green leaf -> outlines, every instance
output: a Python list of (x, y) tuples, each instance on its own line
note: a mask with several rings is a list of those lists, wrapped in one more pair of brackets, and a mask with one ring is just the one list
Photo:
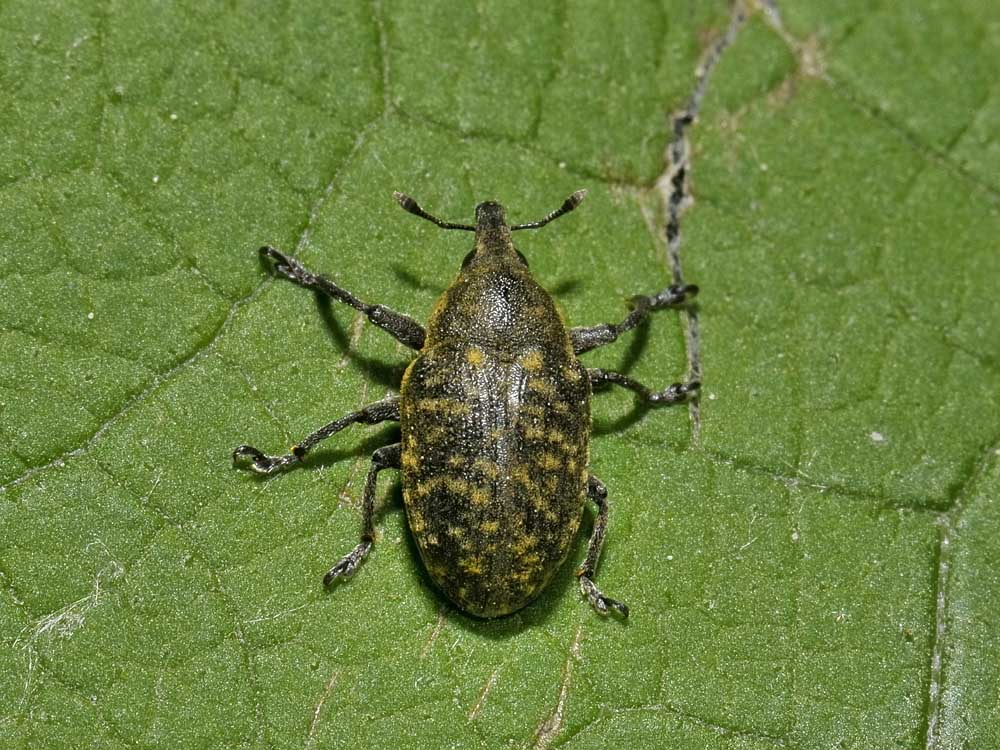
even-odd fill
[[(311, 748), (356, 747), (1000, 748), (999, 620), (1000, 348), (999, 98), (1000, 18), (988, 2), (755, 4), (742, 23), (726, 3), (408, 4), (69, 4), (4, 3), (0, 8), (0, 259), (0, 736), (4, 747)], [(613, 511), (597, 582), (633, 609), (629, 621), (599, 618), (580, 597), (572, 571), (587, 545), (583, 533), (553, 585), (522, 613), (489, 622), (454, 611), (431, 586), (406, 527), (397, 480), (382, 475), (376, 550), (352, 581), (324, 592), (321, 574), (358, 540), (360, 492), (372, 450), (394, 439), (388, 426), (350, 428), (289, 473), (262, 480), (231, 467), (230, 450), (245, 441), (277, 453), (318, 426), (395, 390), (411, 353), (343, 306), (325, 307), (257, 262), (257, 246), (280, 246), (360, 296), (425, 319), (468, 248), (469, 235), (443, 232), (400, 211), (390, 195), (403, 189), (440, 217), (469, 222), (478, 200), (502, 199), (515, 222), (535, 220), (581, 186), (591, 193), (577, 212), (518, 240), (540, 282), (553, 291), (573, 325), (620, 320), (629, 296), (657, 291), (672, 281), (664, 235), (673, 121), (709, 71), (698, 122), (684, 130), (691, 153), (679, 251), (685, 278), (701, 286), (696, 326), (705, 381), (699, 409), (637, 411), (626, 393), (596, 397), (591, 469), (608, 484)], [(648, 325), (584, 359), (659, 386), (685, 377), (689, 317), (660, 311)], [(732, 28), (734, 34), (713, 68), (704, 54)]]

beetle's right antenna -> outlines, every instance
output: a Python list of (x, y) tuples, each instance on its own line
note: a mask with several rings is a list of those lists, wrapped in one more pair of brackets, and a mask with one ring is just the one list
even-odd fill
[(560, 207), (539, 221), (521, 224), (510, 227), (511, 231), (540, 228), (555, 219), (575, 209), (583, 200), (588, 192), (584, 189), (575, 192), (567, 198)]
[(476, 227), (465, 224), (446, 222), (428, 213), (421, 208), (413, 198), (403, 193), (397, 191), (393, 193), (394, 197), (404, 210), (424, 219), (430, 221), (442, 229), (453, 229), (469, 231), (476, 231)]

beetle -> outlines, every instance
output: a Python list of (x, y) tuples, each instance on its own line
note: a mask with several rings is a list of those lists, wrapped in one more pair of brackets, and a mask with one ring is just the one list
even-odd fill
[(582, 593), (598, 613), (628, 615), (628, 606), (603, 594), (593, 581), (608, 521), (607, 488), (589, 472), (590, 402), (593, 389), (613, 385), (627, 388), (646, 405), (678, 404), (699, 390), (698, 381), (676, 383), (656, 392), (622, 373), (583, 366), (577, 355), (611, 342), (646, 319), (651, 312), (684, 304), (698, 293), (695, 285), (673, 285), (656, 294), (632, 298), (632, 310), (621, 322), (568, 329), (551, 297), (533, 278), (526, 258), (512, 242), (512, 231), (540, 228), (577, 207), (587, 192), (581, 189), (539, 221), (509, 226), (503, 205), (489, 200), (476, 206), (476, 225), (446, 222), (424, 211), (413, 198), (398, 192), (394, 196), (403, 209), (444, 229), (475, 232), (474, 248), (464, 257), (458, 276), (436, 303), (426, 329), (412, 318), (382, 305), (368, 304), (324, 276), (314, 274), (293, 257), (265, 245), (259, 253), (274, 263), (274, 271), (299, 285), (349, 305), (418, 354), (404, 372), (399, 395), (378, 401), (315, 430), (284, 455), (267, 455), (247, 444), (236, 447), (232, 459), (266, 475), (300, 463), (316, 444), (351, 425), (399, 421), (401, 441), (374, 450), (362, 495), (361, 541), (326, 573), (324, 585), (353, 574), (369, 553), (375, 540), (373, 517), (377, 476), (386, 468), (400, 469), (407, 522), (429, 575), (444, 594), (465, 613), (484, 618), (503, 616), (523, 608), (543, 590), (565, 559), (579, 527), (586, 498), (598, 508), (585, 558), (576, 572)]

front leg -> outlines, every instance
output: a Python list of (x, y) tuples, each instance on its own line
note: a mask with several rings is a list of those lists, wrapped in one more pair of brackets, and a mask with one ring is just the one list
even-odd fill
[(406, 346), (418, 351), (422, 349), (425, 337), (425, 330), (419, 323), (408, 316), (393, 310), (383, 305), (373, 305), (365, 303), (327, 278), (309, 271), (298, 260), (266, 245), (260, 249), (261, 255), (275, 261), (275, 270), (287, 278), (306, 288), (323, 293), (364, 313), (370, 321), (389, 333)]
[(233, 457), (234, 463), (243, 457), (253, 459), (250, 468), (261, 474), (272, 474), (291, 464), (300, 462), (316, 444), (352, 424), (376, 424), (385, 421), (398, 421), (400, 417), (399, 401), (398, 397), (391, 397), (365, 407), (330, 423), (313, 432), (293, 447), (289, 454), (276, 456), (266, 455), (253, 446), (241, 445), (234, 450)]
[(647, 318), (650, 312), (664, 308), (681, 306), (696, 296), (699, 288), (694, 285), (673, 285), (657, 294), (636, 297), (632, 300), (633, 310), (622, 322), (615, 324), (603, 324), (591, 327), (576, 327), (571, 329), (570, 333), (574, 351), (577, 355), (595, 348), (614, 342), (622, 334), (634, 328)]

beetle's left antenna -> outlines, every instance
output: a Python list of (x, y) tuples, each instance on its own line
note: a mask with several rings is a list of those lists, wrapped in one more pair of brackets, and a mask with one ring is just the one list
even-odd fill
[(540, 228), (555, 219), (575, 209), (583, 200), (588, 192), (584, 189), (575, 192), (567, 198), (560, 207), (539, 221), (521, 224), (510, 227), (511, 231)]
[(396, 191), (393, 195), (403, 209), (417, 216), (432, 222), (442, 229), (453, 229), (469, 231), (476, 231), (476, 227), (465, 224), (446, 222), (424, 211), (413, 198), (403, 193)]

